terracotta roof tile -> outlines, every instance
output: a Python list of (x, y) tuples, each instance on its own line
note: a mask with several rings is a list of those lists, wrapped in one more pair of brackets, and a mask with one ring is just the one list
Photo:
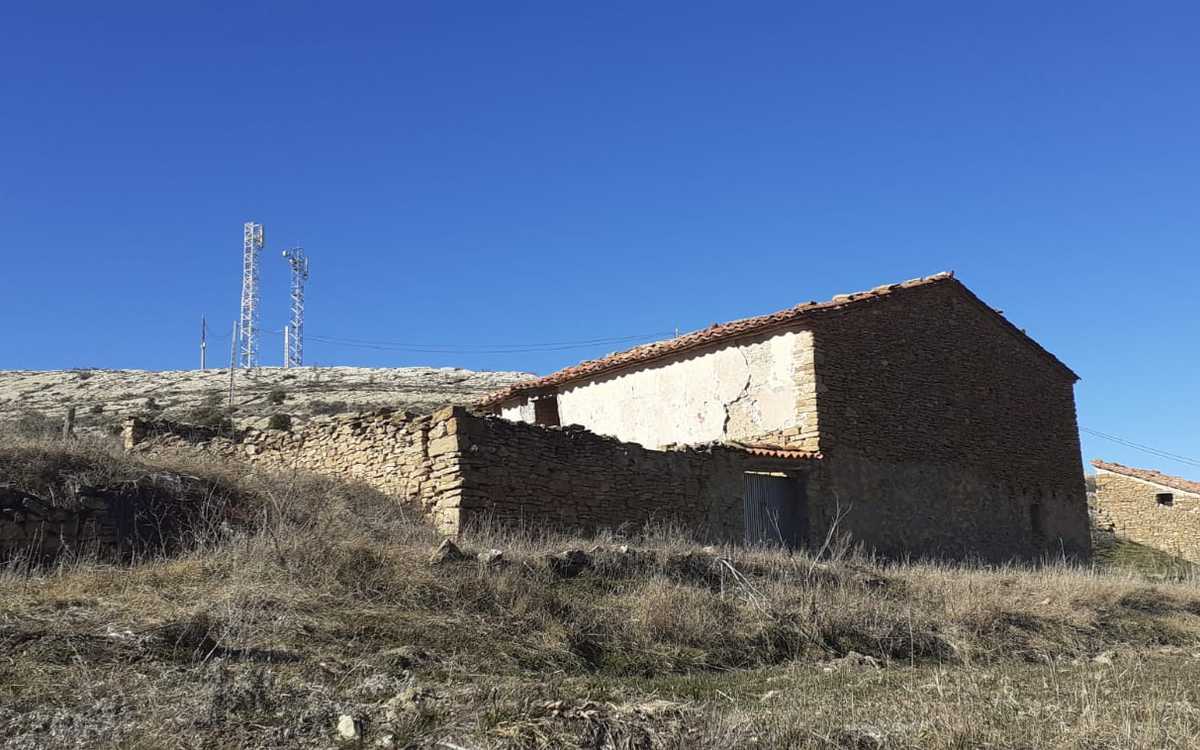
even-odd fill
[(816, 312), (849, 307), (879, 299), (897, 291), (942, 283), (953, 283), (1028, 343), (1041, 352), (1072, 377), (1077, 377), (1069, 368), (996, 311), (981, 301), (953, 277), (953, 271), (876, 287), (869, 291), (838, 295), (826, 302), (809, 301), (774, 313), (712, 325), (707, 328), (670, 339), (642, 345), (598, 359), (586, 361), (537, 379), (520, 382), (489, 395), (476, 404), (480, 407), (493, 406), (521, 395), (530, 394), (569, 382), (593, 377), (609, 372), (721, 341), (763, 332), (792, 323)]
[(821, 452), (780, 446), (751, 444), (736, 442), (730, 442), (729, 446), (745, 451), (754, 455), (773, 458), (782, 458), (800, 460), (819, 460), (823, 458)]
[(1091, 465), (1098, 469), (1154, 483), (1187, 492), (1200, 494), (1200, 483), (1174, 476), (1164, 474), (1156, 470), (1135, 468), (1116, 463), (1106, 462), (1098, 459), (1092, 461)]

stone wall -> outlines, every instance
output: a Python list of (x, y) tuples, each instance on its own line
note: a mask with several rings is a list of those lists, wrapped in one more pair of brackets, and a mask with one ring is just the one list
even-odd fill
[(458, 489), (453, 486), (459, 455), (456, 420), (467, 413), (459, 407), (424, 415), (384, 409), (313, 420), (294, 430), (244, 430), (228, 435), (176, 423), (132, 418), (125, 421), (124, 436), (126, 450), (154, 450), (190, 448), (276, 471), (301, 471), (362, 481), (391, 496), (419, 504), (426, 515), (439, 527), (454, 530), (458, 523)]
[(591, 531), (599, 529), (638, 528), (649, 522), (671, 522), (687, 528), (700, 537), (712, 540), (741, 540), (743, 533), (743, 473), (758, 462), (741, 451), (718, 447), (658, 451), (600, 436), (580, 428), (548, 428), (496, 418), (474, 418), (460, 421), (462, 496), (464, 517), (509, 523), (548, 524), (553, 529)]
[(546, 525), (554, 529), (590, 532), (606, 528), (637, 527), (651, 521), (674, 522), (709, 540), (742, 539), (743, 471), (754, 469), (794, 470), (796, 462), (754, 456), (741, 450), (723, 447), (652, 450), (571, 427), (545, 427), (471, 414), (458, 406), (424, 416), (382, 411), (338, 417), (308, 424), (294, 431), (246, 430), (231, 436), (214, 436), (169, 423), (127, 420), (125, 434), (129, 450), (197, 449), (271, 470), (302, 471), (361, 480), (398, 499), (419, 503), (426, 515), (444, 532), (453, 534), (471, 523)]
[[(1106, 525), (1117, 535), (1135, 542), (1156, 548), (1190, 561), (1200, 564), (1200, 494), (1190, 492), (1104, 470), (1098, 470), (1096, 477), (1096, 496), (1097, 520)], [(1157, 496), (1162, 493), (1171, 493), (1173, 502), (1170, 506), (1158, 504)]]
[(1084, 560), (1090, 553), (1090, 535), (1085, 515), (1081, 531), (1069, 531), (1079, 523), (1069, 498), (1037, 484), (1010, 484), (982, 473), (931, 462), (887, 461), (866, 457), (851, 450), (841, 450), (821, 461), (809, 479), (810, 544), (820, 544), (839, 513), (843, 513), (837, 529), (872, 551), (888, 557), (925, 557), (947, 559), (972, 559), (987, 562), (1032, 561), (1063, 556)]
[[(848, 308), (814, 313), (811, 322), (814, 338), (823, 472), (809, 493), (822, 501), (826, 518), (834, 507), (854, 507), (844, 524), (860, 540), (883, 553), (968, 554), (995, 560), (1064, 554), (1086, 558), (1091, 549), (1073, 391), (1074, 375), (1027, 341), (956, 282), (904, 290)], [(814, 534), (820, 534), (819, 516), (814, 516)]]
[(35, 561), (70, 553), (110, 558), (175, 549), (188, 541), (192, 533), (209, 533), (224, 522), (238, 520), (230, 515), (229, 496), (224, 490), (196, 477), (157, 472), (137, 479), (100, 486), (70, 486), (66, 491), (41, 497), (9, 486), (0, 486), (0, 561), (23, 558)]
[(88, 551), (118, 548), (122, 536), (119, 526), (105, 503), (97, 500), (89, 500), (74, 507), (54, 506), (37, 497), (8, 488), (0, 488), (0, 561), (26, 555), (36, 558), (51, 557), (67, 550)]

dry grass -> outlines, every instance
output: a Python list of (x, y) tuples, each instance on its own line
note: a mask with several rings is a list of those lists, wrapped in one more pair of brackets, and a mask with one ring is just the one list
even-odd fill
[[(246, 502), (248, 523), (230, 534), (198, 536), (185, 554), (131, 564), (90, 562), (0, 573), (0, 747), (331, 747), (339, 714), (365, 719), (364, 747), (388, 740), (396, 747), (649, 748), (653, 747), (1124, 748), (1192, 747), (1200, 738), (1200, 581), (1154, 582), (1136, 573), (1062, 566), (990, 568), (885, 563), (838, 550), (819, 559), (764, 550), (700, 548), (677, 530), (650, 529), (622, 538), (576, 539), (492, 529), (475, 530), (460, 540), (467, 552), (502, 548), (508, 564), (428, 563), (439, 537), (398, 506), (368, 489), (324, 480), (243, 476), (229, 466), (140, 463), (96, 445), (69, 454), (43, 444), (47, 456), (32, 463), (13, 446), (0, 447), (0, 472), (54, 486), (46, 461), (61, 460), (62, 476), (106, 469), (123, 476), (167, 468), (224, 483)], [(546, 555), (592, 547), (590, 569), (564, 578)]]

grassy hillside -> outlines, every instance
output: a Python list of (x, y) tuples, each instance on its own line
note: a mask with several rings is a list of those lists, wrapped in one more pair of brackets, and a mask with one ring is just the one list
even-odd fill
[[(191, 547), (174, 557), (120, 563), (78, 560), (41, 570), (14, 563), (0, 572), (0, 748), (355, 747), (472, 748), (1131, 748), (1194, 747), (1200, 735), (1200, 580), (1152, 583), (1135, 572), (1053, 566), (1037, 569), (879, 563), (834, 546), (819, 558), (760, 550), (704, 548), (671, 530), (649, 529), (628, 538), (577, 539), (493, 530), (478, 530), (460, 539), (463, 559), (429, 560), (441, 539), (405, 509), (364, 488), (325, 480), (241, 476), (228, 465), (142, 463), (101, 446), (24, 446), (0, 446), (0, 478), (32, 492), (64, 492), (81, 472), (179, 472), (211, 481), (243, 504), (242, 523), (198, 529)], [(474, 555), (502, 549), (500, 561), (484, 562)]]
[(60, 424), (68, 406), (76, 406), (78, 423), (84, 428), (110, 426), (129, 414), (153, 414), (176, 420), (206, 422), (228, 416), (241, 426), (265, 427), (270, 415), (283, 413), (298, 419), (371, 406), (389, 406), (423, 412), (447, 404), (465, 404), (531, 375), (517, 372), (481, 372), (450, 368), (393, 368), (307, 367), (291, 369), (269, 368), (236, 371), (233, 406), (229, 405), (229, 370), (153, 371), (127, 370), (0, 371), (0, 423), (18, 421), (35, 430)]

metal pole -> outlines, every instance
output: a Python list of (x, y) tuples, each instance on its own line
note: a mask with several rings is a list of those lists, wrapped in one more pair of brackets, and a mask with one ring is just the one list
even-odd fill
[(283, 332), (283, 366), (285, 369), (289, 367), (290, 354), (289, 339), (290, 325), (285, 325)]
[(202, 315), (202, 326), (200, 344), (200, 368), (203, 372), (206, 368), (206, 320)]
[(233, 406), (234, 392), (234, 374), (237, 362), (237, 353), (239, 323), (235, 321), (232, 333), (230, 367), (229, 394), (229, 406)]

